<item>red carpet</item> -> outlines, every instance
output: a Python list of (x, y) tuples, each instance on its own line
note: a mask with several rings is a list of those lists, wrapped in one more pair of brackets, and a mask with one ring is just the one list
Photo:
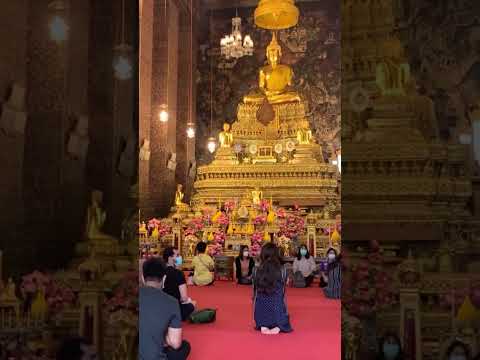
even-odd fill
[(214, 286), (208, 287), (189, 287), (189, 296), (198, 302), (198, 308), (217, 308), (217, 321), (212, 324), (204, 324), (198, 325), (186, 324), (184, 331), (184, 338), (190, 342), (192, 346), (191, 360), (293, 360), (301, 359), (324, 360), (336, 360), (341, 358), (341, 331), (340, 327), (341, 319), (341, 301), (325, 299), (321, 289), (317, 287), (302, 289), (287, 288), (287, 304), (294, 333), (273, 336), (263, 335), (253, 329), (254, 324), (251, 304), (252, 292), (251, 288), (247, 286), (241, 286), (228, 282), (216, 282)]

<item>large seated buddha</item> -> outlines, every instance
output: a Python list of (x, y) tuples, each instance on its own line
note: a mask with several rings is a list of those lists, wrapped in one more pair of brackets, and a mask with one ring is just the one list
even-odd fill
[(282, 55), (281, 48), (277, 41), (275, 33), (273, 33), (272, 39), (266, 50), (266, 56), (269, 64), (263, 67), (259, 71), (259, 87), (252, 92), (243, 97), (243, 101), (247, 104), (262, 104), (266, 98), (270, 104), (293, 102), (300, 102), (301, 98), (297, 92), (293, 90), (292, 85), (294, 74), (290, 66), (279, 63)]

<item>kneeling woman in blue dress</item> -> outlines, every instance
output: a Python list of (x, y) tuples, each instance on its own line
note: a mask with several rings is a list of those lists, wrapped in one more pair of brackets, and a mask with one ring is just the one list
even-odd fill
[(333, 299), (341, 299), (341, 255), (337, 254), (337, 250), (330, 248), (327, 252), (327, 269), (326, 274), (322, 272), (322, 277), (326, 285), (324, 288), (325, 297)]
[(261, 249), (260, 261), (260, 265), (254, 269), (253, 276), (254, 300), (253, 298), (254, 316), (257, 331), (258, 329), (264, 334), (277, 334), (281, 332), (287, 333), (293, 331), (290, 323), (285, 300), (285, 290), (287, 278), (287, 273), (285, 268), (282, 264), (278, 247), (272, 243), (268, 243)]

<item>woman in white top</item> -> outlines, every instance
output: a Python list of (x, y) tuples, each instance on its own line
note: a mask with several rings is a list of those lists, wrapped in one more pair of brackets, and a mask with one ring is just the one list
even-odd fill
[(310, 255), (308, 250), (305, 245), (301, 245), (298, 252), (297, 256), (293, 264), (293, 272), (295, 275), (298, 271), (302, 274), (305, 280), (305, 286), (308, 287), (312, 284), (314, 277), (314, 273), (317, 267), (314, 258)]

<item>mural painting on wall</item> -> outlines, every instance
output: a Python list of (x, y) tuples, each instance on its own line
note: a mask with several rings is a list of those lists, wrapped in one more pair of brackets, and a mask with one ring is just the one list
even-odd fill
[[(281, 62), (293, 67), (295, 76), (293, 85), (309, 104), (309, 121), (319, 143), (328, 145), (323, 148), (330, 151), (331, 145), (340, 146), (340, 86), (341, 82), (340, 67), (340, 28), (339, 11), (333, 3), (320, 2), (308, 5), (299, 4), (301, 16), (296, 27), (278, 32), (278, 37), (283, 52)], [(271, 39), (271, 35), (268, 31), (258, 28), (253, 24), (253, 10), (248, 12), (249, 18), (242, 17), (242, 33), (251, 35), (255, 45), (253, 56), (248, 56), (238, 59), (228, 60), (220, 56), (219, 42), (221, 38), (231, 30), (231, 14), (219, 12), (211, 17), (209, 41), (200, 45), (199, 68), (197, 75), (197, 119), (198, 129), (196, 154), (199, 164), (212, 160), (205, 146), (208, 137), (213, 135), (220, 130), (223, 123), (235, 121), (237, 106), (243, 96), (258, 85), (258, 69), (266, 63), (265, 49)], [(211, 116), (211, 79), (213, 84), (213, 100), (212, 129), (210, 128)]]
[(438, 123), (441, 134), (444, 139), (458, 141), (461, 134), (471, 134), (472, 113), (479, 108), (480, 86), (480, 23), (478, 15), (480, 11), (480, 2), (476, 0), (448, 1), (439, 2), (439, 6), (431, 7), (429, 1), (406, 2), (398, 0), (394, 0), (394, 12), (400, 37), (407, 51), (410, 63), (420, 89), (435, 102)]

